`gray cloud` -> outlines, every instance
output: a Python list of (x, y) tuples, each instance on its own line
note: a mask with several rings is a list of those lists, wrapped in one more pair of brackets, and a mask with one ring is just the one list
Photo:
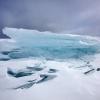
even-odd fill
[(99, 14), (100, 8), (100, 0), (0, 0), (0, 28), (2, 28), (6, 26), (11, 27), (26, 28), (35, 29), (41, 31), (47, 31), (60, 32), (73, 33), (83, 34), (96, 35), (100, 36), (100, 12)]

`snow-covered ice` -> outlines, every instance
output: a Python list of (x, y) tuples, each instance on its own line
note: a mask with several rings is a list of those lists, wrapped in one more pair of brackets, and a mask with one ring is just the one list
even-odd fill
[(100, 66), (100, 42), (98, 38), (94, 38), (92, 37), (86, 36), (59, 34), (47, 32), (39, 32), (35, 30), (18, 29), (12, 28), (6, 28), (2, 31), (13, 39), (2, 40), (4, 39), (0, 39), (0, 100), (8, 100), (6, 99), (15, 100), (68, 100), (100, 100), (100, 95), (99, 97), (100, 89), (100, 80), (99, 76), (100, 74), (99, 70)]

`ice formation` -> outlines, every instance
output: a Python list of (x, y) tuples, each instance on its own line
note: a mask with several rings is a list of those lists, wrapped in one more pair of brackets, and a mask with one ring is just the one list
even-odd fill
[(59, 34), (48, 32), (41, 32), (34, 30), (19, 29), (13, 28), (5, 28), (4, 27), (3, 32), (10, 37), (12, 38), (10, 39), (0, 39), (0, 96), (1, 100), (7, 100), (5, 99), (16, 100), (28, 100), (26, 99), (33, 100), (81, 100), (100, 100), (100, 95), (99, 97), (100, 89), (100, 77), (99, 79), (100, 71), (100, 42), (98, 38), (94, 38), (89, 36), (85, 36), (66, 34)]

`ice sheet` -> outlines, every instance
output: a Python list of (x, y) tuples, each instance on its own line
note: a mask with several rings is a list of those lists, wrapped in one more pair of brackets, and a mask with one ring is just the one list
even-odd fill
[(3, 32), (12, 38), (13, 39), (7, 40), (0, 39), (0, 44), (0, 96), (0, 100), (8, 100), (6, 99), (13, 100), (66, 100), (100, 100), (100, 77), (99, 79), (100, 74), (99, 70), (97, 70), (100, 66), (100, 42), (98, 38), (95, 38), (86, 36), (72, 35), (58, 34), (47, 32), (39, 32), (35, 30), (18, 29), (12, 28), (5, 28)]

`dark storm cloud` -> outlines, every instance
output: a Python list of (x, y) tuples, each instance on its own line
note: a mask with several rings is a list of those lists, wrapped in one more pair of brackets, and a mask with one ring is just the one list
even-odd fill
[(11, 27), (26, 28), (35, 29), (41, 31), (49, 31), (58, 32), (75, 33), (83, 34), (98, 35), (100, 34), (100, 12), (99, 14), (100, 8), (100, 0), (0, 0), (0, 28), (2, 28), (6, 26)]

